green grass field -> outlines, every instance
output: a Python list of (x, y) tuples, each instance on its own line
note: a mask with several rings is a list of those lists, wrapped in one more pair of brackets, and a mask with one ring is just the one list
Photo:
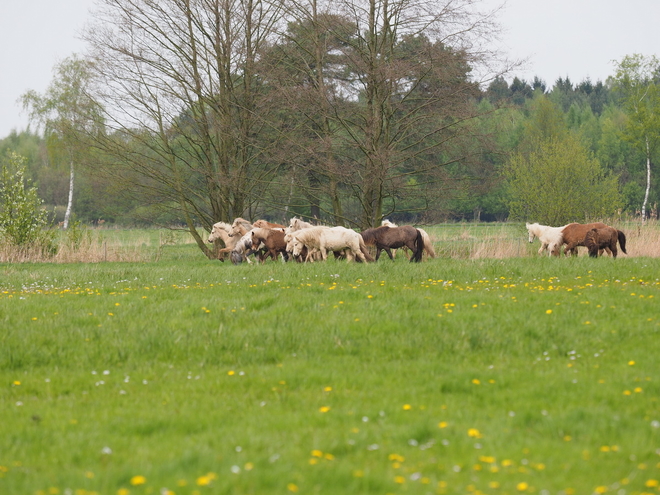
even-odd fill
[(366, 265), (332, 261), (307, 265), (275, 263), (235, 266), (207, 260), (192, 245), (165, 245), (157, 263), (0, 264), (0, 494), (86, 495), (323, 493), (396, 494), (658, 494), (660, 475), (660, 260), (652, 258), (572, 259), (523, 258), (468, 260), (439, 258), (419, 264), (386, 260)]

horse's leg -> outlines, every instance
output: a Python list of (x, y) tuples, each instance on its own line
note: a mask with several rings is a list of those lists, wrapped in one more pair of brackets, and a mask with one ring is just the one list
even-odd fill
[(394, 256), (393, 256), (390, 248), (388, 247), (386, 247), (384, 248), (386, 252), (392, 261), (394, 261)]
[(379, 258), (382, 250), (382, 248), (378, 246), (376, 248), (376, 252), (375, 261), (378, 261)]
[(548, 243), (543, 242), (542, 241), (541, 246), (538, 251), (538, 254), (541, 255), (545, 252), (544, 251), (548, 248)]
[(325, 247), (323, 246), (320, 247), (320, 248), (322, 259), (323, 261), (327, 261), (327, 251)]

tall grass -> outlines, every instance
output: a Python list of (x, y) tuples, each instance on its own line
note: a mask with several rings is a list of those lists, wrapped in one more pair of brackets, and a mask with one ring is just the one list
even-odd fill
[(204, 259), (163, 261), (158, 263), (0, 264), (0, 493), (23, 494), (73, 493), (77, 495), (268, 493), (554, 493), (657, 493), (660, 436), (657, 296), (660, 285), (660, 260), (630, 256), (619, 260), (524, 258), (463, 260), (440, 258), (416, 265), (401, 259), (370, 264), (345, 263), (230, 265)]

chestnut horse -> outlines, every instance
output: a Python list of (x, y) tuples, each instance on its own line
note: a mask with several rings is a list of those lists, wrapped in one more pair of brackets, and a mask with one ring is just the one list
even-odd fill
[(286, 249), (287, 244), (284, 239), (285, 233), (280, 229), (254, 228), (251, 232), (253, 246), (258, 246), (263, 243), (265, 247), (265, 253), (261, 258), (262, 264), (270, 256), (275, 262), (279, 253), (281, 252), (286, 262), (288, 259), (288, 254)]
[(566, 244), (565, 251), (566, 257), (570, 254), (574, 256), (578, 255), (577, 248), (579, 246), (585, 246), (584, 242), (587, 234), (591, 229), (598, 229), (608, 227), (607, 225), (601, 222), (596, 222), (587, 224), (571, 223), (565, 226), (562, 230), (563, 244)]
[(612, 227), (607, 227), (603, 228), (595, 228), (588, 231), (585, 238), (584, 244), (588, 249), (590, 257), (597, 257), (602, 250), (607, 249), (612, 253), (613, 258), (617, 258), (617, 242), (618, 242), (623, 252), (627, 254), (625, 247), (626, 241), (625, 235), (623, 232)]
[(420, 231), (412, 226), (391, 227), (385, 226), (367, 229), (359, 233), (363, 236), (364, 241), (367, 246), (376, 246), (376, 255), (375, 260), (378, 260), (382, 250), (385, 250), (392, 261), (394, 260), (391, 250), (406, 246), (413, 252), (410, 262), (420, 262), (422, 258), (422, 254), (424, 250), (424, 240)]

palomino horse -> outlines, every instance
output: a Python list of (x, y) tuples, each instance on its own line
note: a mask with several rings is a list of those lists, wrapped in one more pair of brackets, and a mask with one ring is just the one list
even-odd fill
[(342, 227), (320, 227), (315, 227), (307, 228), (287, 234), (285, 239), (288, 239), (287, 248), (295, 257), (299, 257), (306, 247), (308, 251), (305, 261), (310, 261), (314, 252), (320, 251), (322, 259), (327, 260), (327, 251), (345, 251), (348, 262), (355, 258), (361, 262), (373, 261), (360, 234), (350, 229)]
[(213, 243), (218, 240), (222, 240), (225, 246), (217, 252), (218, 258), (220, 261), (224, 261), (224, 255), (231, 252), (239, 240), (238, 236), (233, 236), (231, 233), (232, 226), (224, 222), (218, 222), (213, 225), (212, 230), (206, 242)]
[(613, 258), (617, 258), (617, 242), (618, 242), (623, 252), (627, 254), (625, 247), (626, 243), (625, 233), (612, 227), (606, 227), (604, 228), (595, 228), (588, 231), (585, 237), (584, 245), (587, 247), (590, 257), (596, 257), (605, 249), (611, 251)]
[(378, 260), (382, 250), (385, 250), (392, 261), (395, 261), (390, 249), (400, 248), (404, 246), (408, 247), (413, 252), (410, 262), (420, 262), (424, 248), (424, 241), (421, 232), (417, 229), (411, 226), (393, 227), (381, 226), (379, 227), (367, 229), (361, 232), (364, 241), (367, 246), (376, 246), (376, 261)]
[(562, 229), (566, 226), (558, 227), (545, 226), (537, 223), (530, 224), (526, 222), (526, 227), (529, 234), (529, 242), (532, 243), (537, 237), (541, 242), (541, 246), (538, 251), (539, 256), (543, 254), (546, 249), (548, 252), (548, 256), (554, 255), (559, 256), (561, 247), (563, 242)]
[[(578, 255), (577, 248), (579, 246), (585, 246), (584, 242), (587, 234), (591, 229), (598, 229), (608, 227), (607, 225), (601, 222), (596, 222), (587, 224), (571, 223), (565, 226), (562, 230), (563, 244), (565, 244), (565, 255), (568, 256), (570, 254), (574, 256)], [(609, 248), (605, 248), (609, 255), (610, 253)]]

